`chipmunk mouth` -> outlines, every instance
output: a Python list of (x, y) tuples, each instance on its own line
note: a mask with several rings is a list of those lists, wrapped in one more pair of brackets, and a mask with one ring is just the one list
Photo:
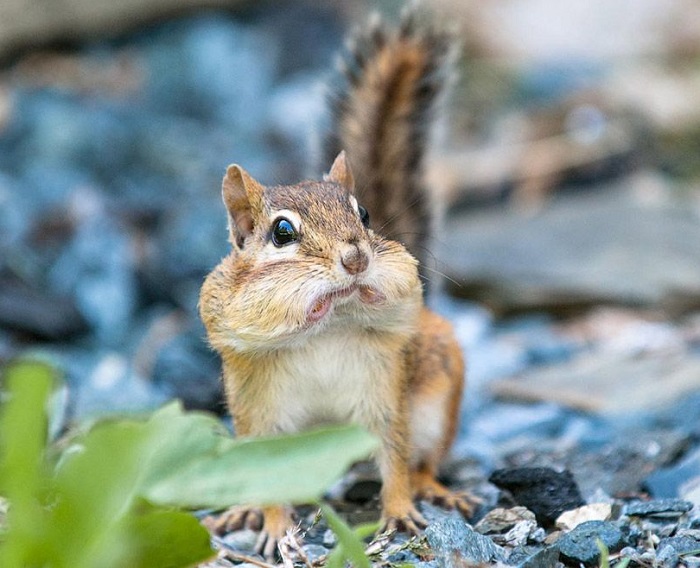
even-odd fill
[(330, 310), (336, 300), (349, 297), (357, 292), (360, 300), (363, 304), (374, 305), (383, 303), (386, 299), (385, 295), (374, 288), (366, 285), (357, 285), (353, 285), (326, 293), (314, 299), (307, 310), (306, 315), (307, 323), (312, 324), (317, 322), (324, 318)]

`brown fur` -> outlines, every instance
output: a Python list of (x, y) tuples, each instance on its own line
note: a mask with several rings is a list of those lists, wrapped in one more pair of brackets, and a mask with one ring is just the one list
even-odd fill
[(326, 167), (341, 150), (346, 150), (356, 180), (358, 200), (371, 212), (371, 226), (386, 238), (401, 242), (425, 266), (435, 213), (435, 205), (432, 194), (424, 190), (423, 165), (434, 112), (451, 74), (455, 43), (449, 34), (427, 22), (422, 14), (414, 10), (408, 13), (397, 30), (386, 29), (378, 22), (355, 34), (339, 64), (340, 72), (334, 79), (330, 95), (330, 127), (323, 148), (321, 168)]
[[(264, 187), (238, 166), (229, 166), (223, 182), (223, 199), (228, 212), (232, 251), (208, 276), (201, 290), (200, 311), (210, 343), (222, 357), (224, 386), (237, 433), (245, 437), (297, 431), (328, 422), (361, 423), (382, 440), (377, 458), (383, 481), (382, 516), (385, 527), (416, 532), (426, 523), (413, 504), (414, 497), (426, 498), (469, 514), (471, 507), (469, 496), (451, 493), (434, 479), (439, 464), (455, 438), (464, 378), (462, 355), (448, 322), (424, 308), (416, 259), (400, 244), (363, 225), (361, 211), (355, 198), (355, 180), (364, 180), (366, 190), (376, 191), (381, 184), (395, 191), (385, 212), (403, 202), (401, 214), (394, 221), (394, 231), (404, 223), (416, 223), (419, 232), (427, 233), (424, 214), (406, 207), (416, 195), (425, 201), (411, 157), (416, 126), (397, 119), (419, 102), (430, 104), (432, 98), (415, 98), (433, 65), (431, 40), (405, 29), (387, 43), (377, 43), (365, 66), (366, 88), (358, 87), (357, 96), (366, 97), (369, 107), (363, 111), (359, 99), (354, 101), (358, 122), (345, 115), (345, 128), (358, 129), (350, 148), (376, 153), (377, 171), (360, 167), (355, 175), (341, 151), (323, 182), (307, 181), (291, 186)], [(269, 557), (291, 521), (290, 509), (273, 505), (260, 511), (232, 511), (229, 526), (236, 527), (265, 520), (258, 549)], [(294, 227), (295, 239), (281, 246), (274, 233), (281, 218)], [(373, 108), (375, 126), (368, 135), (378, 135), (383, 141), (376, 148), (361, 128), (364, 113)], [(402, 62), (395, 82), (381, 79), (395, 67), (397, 56)], [(388, 102), (381, 114), (374, 100), (382, 93)], [(368, 201), (381, 209), (382, 196), (367, 193)], [(427, 111), (413, 109), (424, 119)]]

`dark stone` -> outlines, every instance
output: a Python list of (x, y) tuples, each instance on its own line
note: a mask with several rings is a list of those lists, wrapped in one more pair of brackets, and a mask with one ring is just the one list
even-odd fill
[(623, 545), (623, 535), (620, 529), (612, 523), (603, 521), (589, 521), (581, 524), (560, 538), (557, 543), (562, 559), (576, 565), (580, 563), (590, 565), (599, 561), (600, 551), (596, 542), (599, 540), (612, 552), (619, 550)]
[(399, 564), (407, 564), (414, 565), (420, 560), (418, 556), (412, 552), (404, 549), (388, 555), (386, 560), (392, 565)]
[(31, 336), (42, 339), (54, 340), (65, 339), (88, 331), (88, 325), (71, 298), (66, 296), (57, 296), (49, 291), (37, 289), (24, 284), (16, 280), (5, 279), (0, 282), (0, 327), (12, 329)]
[(689, 511), (693, 508), (693, 503), (680, 499), (659, 499), (650, 501), (639, 501), (628, 503), (624, 509), (624, 513), (631, 516), (678, 516)]
[(356, 482), (349, 487), (344, 496), (345, 500), (354, 503), (363, 504), (368, 502), (377, 497), (381, 489), (381, 484), (378, 480), (362, 479)]
[(567, 471), (558, 472), (550, 468), (542, 467), (534, 468), (513, 468), (497, 470), (490, 475), (489, 481), (501, 489), (505, 489), (511, 493), (516, 503), (526, 507), (534, 513), (539, 523), (546, 527), (552, 526), (559, 515), (565, 511), (579, 507), (585, 504), (571, 472)]
[(439, 566), (443, 568), (450, 568), (461, 563), (470, 564), (486, 563), (496, 561), (505, 562), (505, 554), (503, 549), (493, 543), (491, 539), (477, 533), (460, 517), (456, 514), (451, 514), (429, 524), (425, 531), (429, 544), (434, 553)]

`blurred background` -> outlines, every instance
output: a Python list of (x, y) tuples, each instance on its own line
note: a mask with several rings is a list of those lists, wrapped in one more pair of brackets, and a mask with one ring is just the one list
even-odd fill
[[(429, 268), (444, 285), (431, 304), (454, 322), (470, 367), (463, 428), (455, 452), (468, 478), (471, 465), (552, 463), (553, 455), (589, 468), (581, 450), (609, 448), (605, 487), (612, 491), (630, 485), (681, 455), (700, 457), (700, 4), (689, 0), (426, 0), (436, 14), (457, 29), (464, 51), (427, 168), (429, 182), (443, 195), (447, 210)], [(23, 353), (39, 356), (57, 365), (67, 380), (62, 412), (66, 422), (107, 413), (145, 411), (177, 396), (189, 407), (225, 412), (219, 393), (219, 361), (206, 344), (196, 308), (201, 280), (227, 251), (225, 214), (220, 201), (220, 182), (227, 163), (238, 162), (264, 183), (286, 183), (316, 174), (313, 147), (323, 127), (324, 83), (348, 31), (375, 9), (395, 20), (403, 4), (398, 1), (104, 0), (0, 1), (0, 365)], [(592, 489), (601, 479), (580, 475)], [(620, 443), (629, 459), (620, 464)]]

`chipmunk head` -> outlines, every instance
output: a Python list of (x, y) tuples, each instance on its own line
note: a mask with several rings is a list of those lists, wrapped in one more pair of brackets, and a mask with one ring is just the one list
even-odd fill
[(290, 186), (264, 187), (238, 165), (229, 166), (223, 181), (222, 195), (228, 214), (232, 252), (209, 276), (202, 290), (200, 309), (213, 346), (249, 350), (275, 348), (295, 344), (326, 329), (341, 326), (356, 326), (378, 330), (405, 329), (416, 315), (421, 302), (421, 291), (415, 260), (399, 243), (383, 239), (370, 230), (368, 213), (354, 197), (354, 179), (345, 154), (341, 152), (322, 182), (308, 181)]

